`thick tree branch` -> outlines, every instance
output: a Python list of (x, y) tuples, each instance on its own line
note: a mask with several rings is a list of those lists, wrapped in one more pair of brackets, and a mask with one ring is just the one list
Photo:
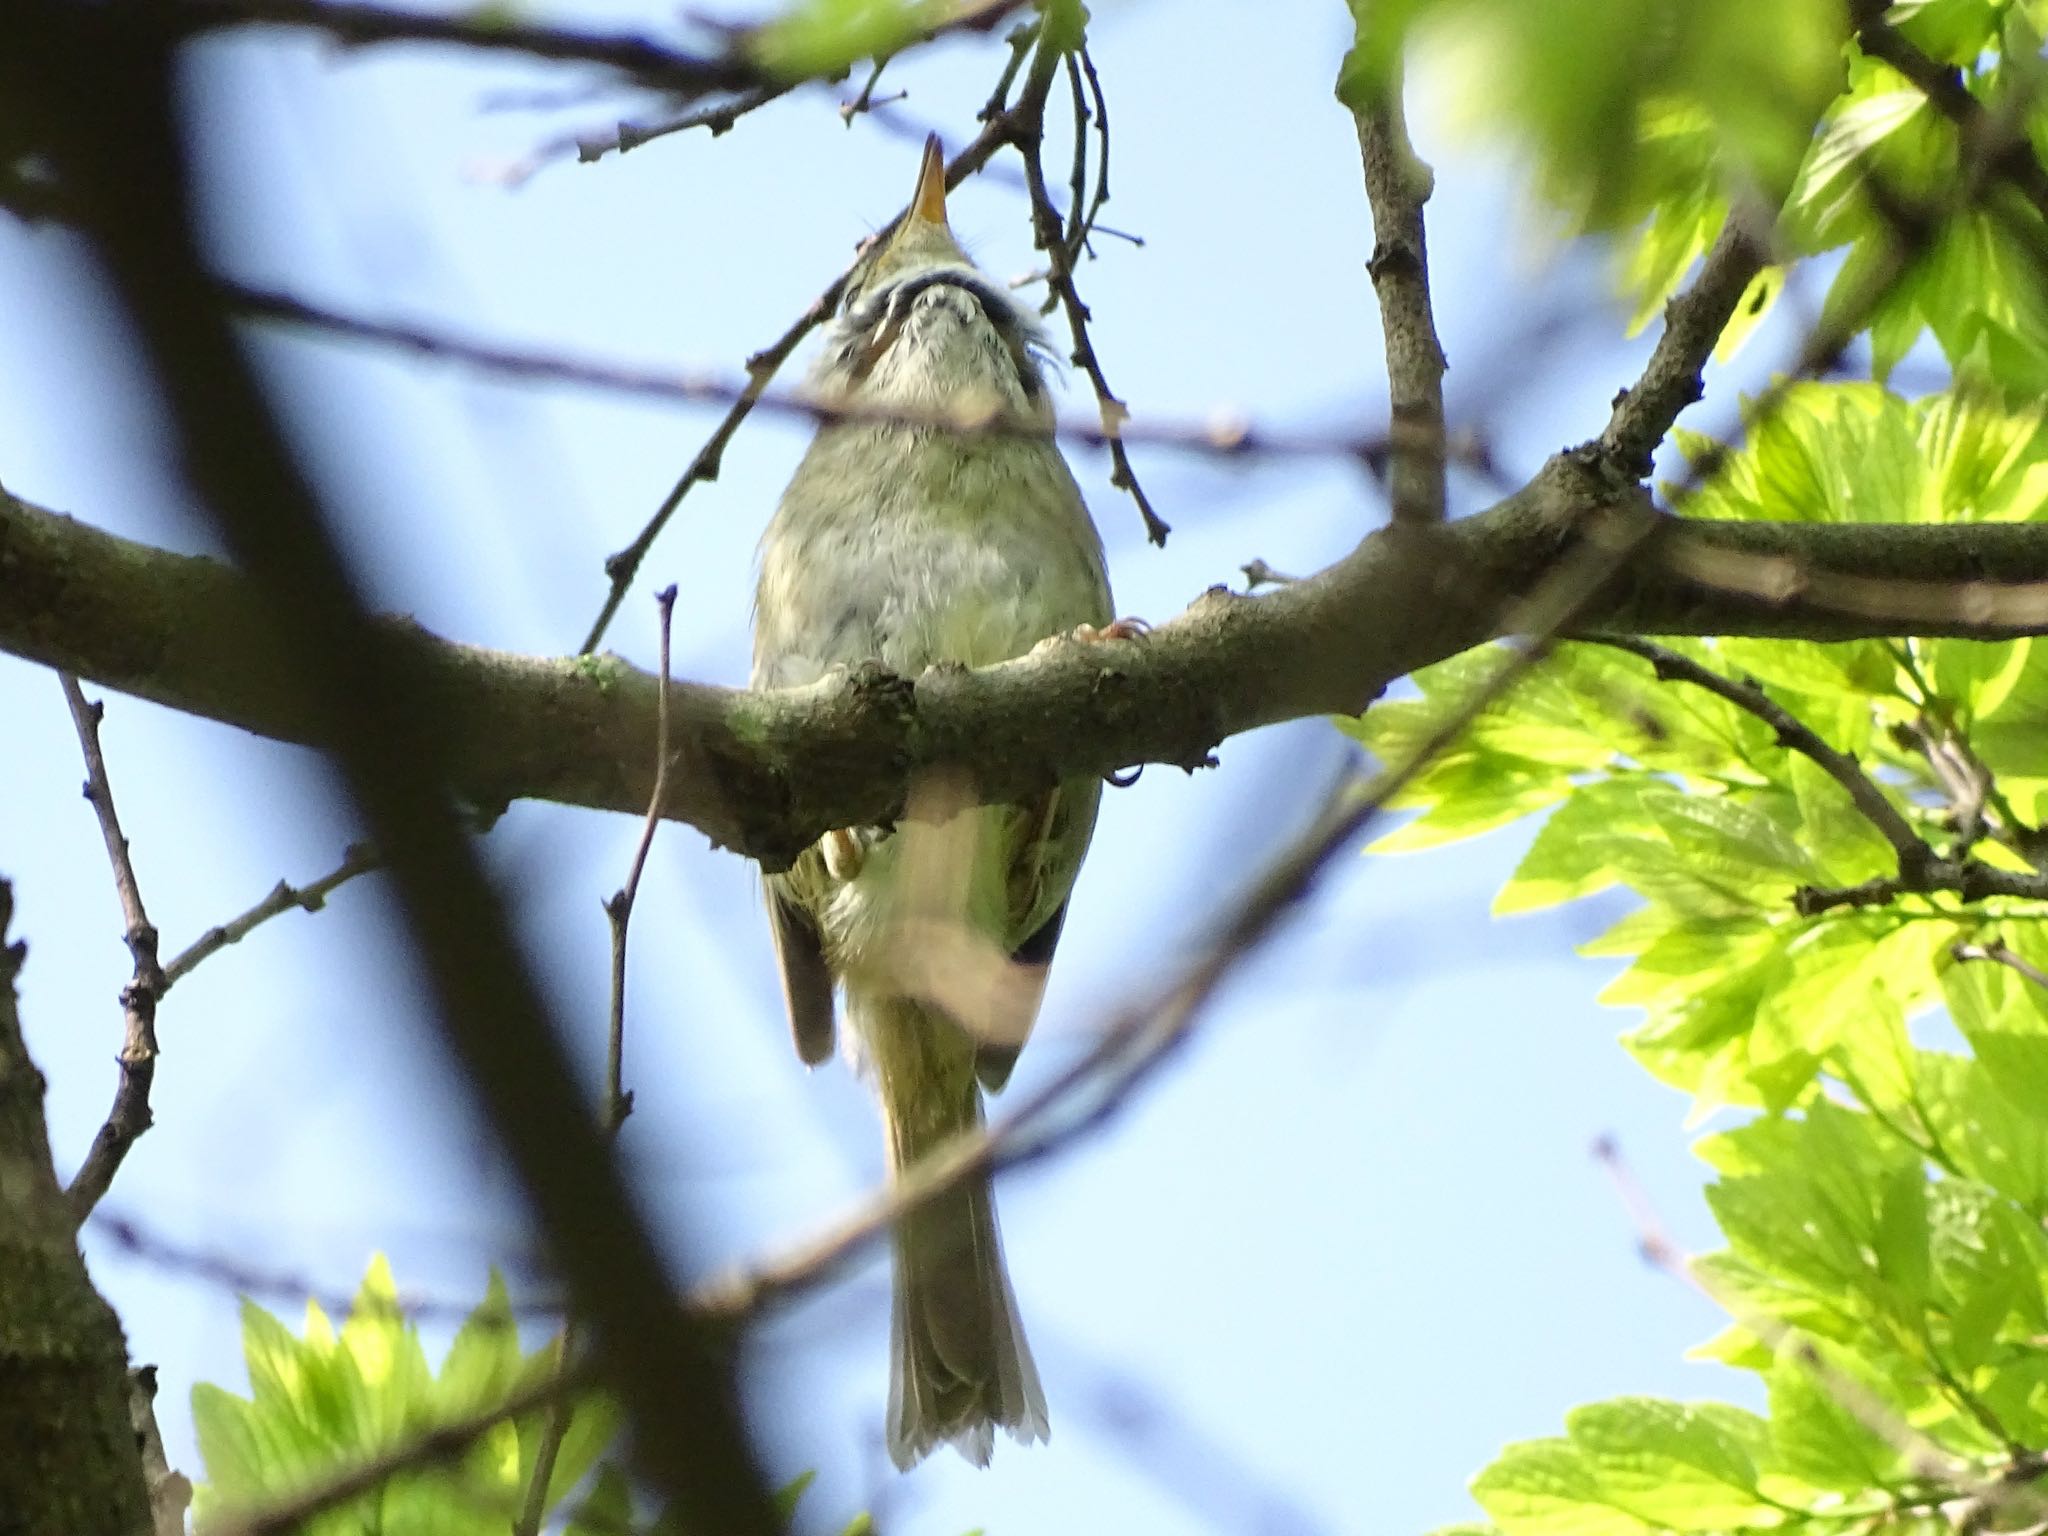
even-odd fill
[[(995, 667), (901, 679), (868, 667), (800, 689), (758, 694), (678, 681), (671, 697), (677, 764), (665, 812), (776, 868), (831, 827), (869, 823), (900, 812), (911, 775), (941, 761), (965, 768), (988, 799), (1015, 799), (1059, 778), (1146, 762), (1197, 766), (1228, 736), (1291, 718), (1358, 711), (1397, 677), (1519, 627), (1513, 608), (1603, 515), (1640, 517), (1646, 504), (1581, 455), (1560, 455), (1523, 491), (1487, 512), (1438, 527), (1381, 529), (1329, 571), (1252, 598), (1214, 590), (1138, 644), (1059, 647)], [(1587, 610), (1577, 633), (1754, 635), (1831, 640), (1904, 633), (1992, 638), (2048, 629), (2048, 589), (2014, 585), (2048, 582), (2048, 530), (2034, 525), (1837, 525), (1673, 520)], [(249, 579), (217, 562), (154, 550), (0, 495), (0, 650), (80, 673), (108, 686), (280, 740), (319, 744), (327, 727), (275, 645), (272, 621)], [(373, 632), (429, 704), (454, 784), (482, 806), (533, 797), (639, 814), (651, 791), (656, 681), (617, 658), (539, 659), (443, 641), (406, 620), (386, 619)], [(1919, 595), (1913, 619), (1830, 608), (1814, 594), (1896, 591)], [(1760, 592), (1728, 592), (1719, 585), (1727, 561), (1780, 573)], [(1705, 566), (1708, 581), (1675, 568)]]

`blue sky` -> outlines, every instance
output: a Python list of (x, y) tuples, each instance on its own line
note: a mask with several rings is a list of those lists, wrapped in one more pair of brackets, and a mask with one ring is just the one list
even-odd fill
[[(1721, 1396), (1743, 1385), (1680, 1354), (1719, 1325), (1703, 1301), (1637, 1262), (1632, 1226), (1587, 1147), (1611, 1132), (1682, 1244), (1711, 1245), (1680, 1097), (1653, 1084), (1614, 1043), (1631, 1016), (1595, 1005), (1605, 969), (1570, 952), (1624, 909), (1613, 902), (1496, 923), (1487, 903), (1527, 837), (1518, 830), (1439, 854), (1347, 859), (1279, 939), (1240, 971), (1189, 1047), (1102, 1131), (1005, 1182), (999, 1201), (1017, 1292), (1051, 1402), (1053, 1441), (977, 1472), (943, 1455), (899, 1481), (881, 1453), (887, 1290), (878, 1261), (762, 1329), (748, 1355), (750, 1407), (778, 1476), (816, 1467), (810, 1529), (874, 1504), (892, 1531), (1416, 1532), (1471, 1512), (1463, 1483), (1506, 1441), (1555, 1432), (1569, 1405), (1622, 1392)], [(565, 77), (433, 52), (333, 53), (282, 33), (196, 47), (187, 78), (214, 252), (223, 271), (342, 308), (600, 357), (738, 373), (901, 203), (916, 169), (916, 134), (838, 120), (834, 90), (803, 91), (726, 135), (673, 138), (591, 167), (559, 163), (512, 192), (488, 176), (558, 127), (604, 124), (612, 97), (541, 114), (483, 110), (491, 93)], [(507, 1174), (441, 1061), (373, 880), (210, 961), (165, 1002), (156, 1117), (105, 1206), (170, 1245), (345, 1295), (375, 1249), (418, 1294), (470, 1302), (494, 1260), (529, 1292), (543, 1287)], [(1240, 410), (1263, 422), (1376, 430), (1385, 415), (1367, 219), (1351, 125), (1329, 95), (1347, 24), (1342, 6), (1103, 5), (1093, 34), (1115, 124), (1113, 223), (1146, 245), (1106, 240), (1083, 278), (1105, 367), (1139, 418)], [(600, 563), (654, 507), (714, 417), (567, 390), (507, 386), (365, 348), (268, 334), (256, 346), (377, 600), (453, 638), (542, 654), (573, 650), (603, 594)], [(675, 828), (658, 843), (634, 929), (625, 1152), (676, 1248), (707, 1269), (801, 1236), (880, 1177), (880, 1142), (865, 1091), (838, 1063), (806, 1075), (789, 1049), (751, 869)], [(1172, 970), (1347, 761), (1347, 743), (1322, 721), (1233, 740), (1213, 773), (1154, 769), (1108, 800), (1040, 1026), (1015, 1080), (1026, 1089), (1085, 1045), (1090, 1027)], [(1449, 85), (1424, 74), (1411, 104), (1420, 148), (1438, 170), (1430, 240), (1455, 423), (1483, 425), (1511, 473), (1597, 430), (1649, 341), (1624, 342), (1599, 255), (1541, 240), (1513, 165), (1438, 131)], [(78, 248), (62, 231), (0, 224), (0, 479), (21, 495), (158, 546), (210, 547)], [(0, 857), (31, 952), (22, 993), (61, 1168), (80, 1158), (112, 1094), (126, 953), (61, 694), (46, 672), (0, 657)], [(353, 836), (314, 757), (115, 697), (105, 743), (149, 907), (170, 952), (286, 879), (320, 874)], [(1231, 466), (1141, 449), (1137, 466), (1175, 536), (1155, 552), (1097, 456), (1075, 462), (1107, 542), (1121, 610), (1161, 620), (1254, 557), (1291, 571), (1327, 564), (1385, 515), (1374, 487), (1347, 464)], [(678, 582), (677, 672), (728, 684), (744, 679), (753, 544), (803, 444), (800, 427), (753, 421), (657, 547), (610, 643), (651, 664), (654, 587)], [(637, 828), (627, 818), (520, 805), (486, 843), (594, 1081), (605, 1005), (605, 896), (620, 882)], [(195, 1379), (242, 1384), (233, 1292), (218, 1280), (87, 1232), (87, 1253), (140, 1358), (160, 1363), (172, 1460), (198, 1472), (184, 1395)], [(908, 121), (965, 142), (1001, 45), (963, 40), (889, 72)], [(1020, 193), (990, 176), (955, 198), (954, 225), (999, 278), (1033, 266)], [(554, 11), (575, 22), (662, 22), (653, 6)], [(1721, 379), (1697, 426), (1732, 417)]]

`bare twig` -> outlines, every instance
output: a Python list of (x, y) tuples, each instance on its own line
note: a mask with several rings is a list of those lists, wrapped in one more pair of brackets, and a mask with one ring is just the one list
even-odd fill
[[(359, 1298), (300, 1271), (257, 1267), (230, 1253), (194, 1247), (155, 1230), (132, 1213), (100, 1207), (90, 1217), (93, 1235), (145, 1265), (234, 1294), (301, 1306), (312, 1300), (338, 1318), (359, 1309)], [(475, 1320), (476, 1302), (408, 1292), (398, 1296), (392, 1314), (413, 1321), (465, 1323)], [(561, 1316), (566, 1305), (561, 1297), (512, 1297), (508, 1307), (514, 1318), (553, 1321)]]
[(615, 1137), (631, 1109), (631, 1095), (623, 1090), (622, 1076), (628, 930), (641, 879), (663, 816), (674, 759), (670, 718), (670, 640), (678, 588), (673, 583), (656, 594), (659, 616), (659, 658), (654, 769), (647, 811), (623, 886), (604, 904), (611, 930), (611, 981), (606, 1082), (599, 1126), (608, 1137)]
[[(1046, 426), (1021, 415), (992, 412), (982, 406), (966, 410), (877, 404), (858, 400), (825, 401), (796, 391), (755, 390), (754, 384), (709, 374), (643, 367), (481, 341), (420, 324), (346, 313), (277, 291), (224, 283), (221, 289), (242, 315), (389, 347), (512, 379), (590, 388), (687, 405), (724, 404), (822, 424), (847, 421), (920, 427), (966, 436), (1044, 436)], [(1391, 444), (1384, 437), (1263, 427), (1221, 410), (1203, 419), (1130, 420), (1117, 430), (1123, 440), (1204, 457), (1233, 460), (1280, 458), (1384, 459)], [(1067, 420), (1050, 429), (1057, 439), (1082, 447), (1102, 449), (1113, 441), (1099, 421)], [(1474, 443), (1451, 444), (1453, 459), (1480, 470), (1485, 462)], [(773, 347), (750, 362), (750, 369), (776, 352)]]
[(1888, 650), (1917, 693), (1921, 719), (1912, 729), (1918, 748), (1950, 799), (1959, 839), (1956, 856), (1966, 853), (1980, 830), (1986, 806), (1997, 816), (1993, 835), (2033, 863), (2041, 850), (2034, 846), (2040, 832), (2020, 817), (1958, 722), (1954, 708), (1932, 685), (1908, 640), (1889, 645)]
[[(852, 98), (841, 104), (839, 114), (844, 125), (850, 128), (855, 117), (868, 112), (877, 104), (874, 91), (890, 59), (891, 55), (884, 55), (873, 60), (869, 71), (859, 92)], [(884, 99), (891, 100), (902, 99), (902, 92), (896, 97)]]
[(1682, 411), (1704, 396), (1703, 371), (1741, 299), (1768, 259), (1762, 243), (1745, 232), (1739, 215), (1732, 211), (1691, 286), (1666, 306), (1664, 328), (1639, 381), (1619, 395), (1598, 444), (1621, 473), (1633, 481), (1647, 478), (1652, 471), (1654, 453)]
[(253, 929), (295, 907), (310, 913), (321, 911), (328, 896), (346, 882), (378, 866), (380, 860), (368, 843), (351, 844), (338, 865), (328, 873), (297, 888), (282, 880), (260, 901), (236, 917), (209, 929), (163, 967), (165, 991), (225, 946), (241, 942)]
[(607, 129), (572, 131), (545, 140), (516, 160), (481, 168), (480, 179), (511, 188), (521, 187), (543, 168), (573, 155), (577, 163), (592, 164), (613, 153), (624, 154), (663, 138), (697, 128), (707, 128), (714, 139), (731, 130), (738, 121), (795, 90), (795, 83), (762, 84), (711, 102), (700, 102), (665, 116), (648, 119), (618, 119)]
[(1956, 961), (1968, 962), (1975, 961), (1996, 963), (2010, 968), (2037, 986), (2048, 989), (2048, 973), (2011, 949), (2001, 941), (1994, 940), (1987, 943), (1956, 943), (1949, 952)]
[[(1149, 540), (1163, 546), (1171, 528), (1157, 514), (1135, 474), (1123, 436), (1130, 411), (1109, 384), (1089, 332), (1091, 313), (1077, 289), (1063, 220), (1051, 197), (1042, 162), (1045, 104), (1061, 58), (1042, 42), (1018, 104), (1005, 117), (1007, 140), (1017, 149), (1024, 164), (1035, 242), (1048, 260), (1047, 282), (1052, 296), (1066, 317), (1071, 345), (1070, 361), (1087, 375), (1097, 400), (1102, 433), (1111, 456), (1110, 485), (1129, 494), (1140, 511)], [(1077, 247), (1088, 227), (1080, 214), (1078, 195), (1073, 215), (1077, 223)], [(1075, 121), (1076, 138), (1085, 138), (1086, 121)]]
[(116, 808), (99, 737), (104, 705), (86, 700), (75, 676), (59, 673), (88, 771), (84, 792), (98, 818), (124, 920), (124, 939), (134, 964), (131, 978), (120, 994), (124, 1024), (123, 1042), (118, 1056), (120, 1075), (112, 1107), (65, 1193), (76, 1220), (82, 1222), (106, 1192), (132, 1145), (153, 1124), (150, 1101), (157, 1051), (155, 1024), (158, 1004), (169, 984), (158, 958), (158, 932), (148, 919)]
[[(673, 615), (679, 589), (672, 583), (657, 594), (659, 617), (659, 662), (654, 770), (649, 804), (623, 886), (604, 903), (611, 934), (610, 996), (605, 1079), (598, 1117), (600, 1132), (609, 1141), (615, 1141), (632, 1107), (632, 1095), (622, 1086), (628, 937), (631, 917), (640, 884), (662, 816), (673, 755), (670, 739), (670, 661)], [(553, 1403), (541, 1433), (523, 1505), (513, 1526), (513, 1536), (538, 1536), (546, 1511), (549, 1487), (574, 1410), (574, 1403), (565, 1397)], [(581, 1351), (580, 1331), (572, 1319), (561, 1332), (561, 1355), (566, 1361)]]
[(194, 1492), (190, 1480), (170, 1466), (154, 1410), (157, 1371), (155, 1366), (144, 1366), (130, 1372), (130, 1416), (149, 1493), (152, 1521), (152, 1536), (186, 1536), (186, 1513)]
[(1832, 747), (1807, 725), (1767, 695), (1753, 678), (1738, 682), (1725, 677), (1669, 648), (1639, 640), (1616, 637), (1601, 642), (1649, 662), (1660, 681), (1678, 680), (1699, 687), (1759, 719), (1771, 728), (1780, 746), (1809, 758), (1845, 791), (1857, 809), (1892, 847), (1903, 878), (1912, 879), (1938, 857), (1935, 850), (1921, 837), (1891, 800), (1851, 756)]
[(192, 34), (224, 28), (282, 26), (314, 30), (349, 48), (405, 43), (423, 43), (514, 54), (549, 62), (591, 64), (609, 68), (637, 84), (682, 95), (745, 90), (768, 83), (760, 67), (741, 51), (715, 57), (691, 54), (640, 34), (584, 32), (528, 22), (507, 14), (478, 15), (395, 8), (352, 0), (179, 0), (176, 4), (154, 8), (152, 22), (174, 33)]
[(1368, 266), (1381, 313), (1386, 367), (1390, 386), (1392, 455), (1388, 482), (1392, 515), (1401, 522), (1437, 523), (1446, 517), (1446, 431), (1442, 381), (1446, 366), (1431, 308), (1424, 213), (1433, 188), (1433, 175), (1409, 142), (1401, 106), (1398, 72), (1370, 106), (1353, 112), (1376, 244)]
[(1264, 585), (1276, 586), (1293, 584), (1302, 578), (1277, 570), (1261, 557), (1245, 563), (1240, 568), (1245, 577), (1248, 589), (1255, 589)]

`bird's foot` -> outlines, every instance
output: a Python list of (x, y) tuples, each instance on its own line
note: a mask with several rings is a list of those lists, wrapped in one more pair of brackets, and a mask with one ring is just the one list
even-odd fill
[(1047, 637), (1032, 648), (1034, 654), (1065, 643), (1091, 644), (1112, 641), (1127, 641), (1140, 639), (1149, 633), (1151, 627), (1147, 621), (1133, 617), (1123, 617), (1103, 626), (1085, 623), (1068, 630)]
[(866, 844), (855, 829), (836, 829), (822, 836), (819, 845), (828, 873), (833, 880), (843, 883), (853, 881), (861, 872), (865, 864)]

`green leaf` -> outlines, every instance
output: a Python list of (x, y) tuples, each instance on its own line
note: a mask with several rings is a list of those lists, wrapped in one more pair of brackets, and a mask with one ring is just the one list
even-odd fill
[(1598, 1470), (1582, 1449), (1569, 1441), (1553, 1439), (1513, 1443), (1474, 1480), (1471, 1491), (1505, 1536), (1638, 1536), (1652, 1528), (1647, 1522), (1609, 1504)]
[(1567, 1415), (1568, 1436), (1594, 1466), (1605, 1498), (1650, 1525), (1676, 1531), (1707, 1531), (1773, 1520), (1773, 1507), (1758, 1495), (1758, 1460), (1769, 1452), (1769, 1426), (1753, 1415), (1721, 1404), (1683, 1404), (1648, 1398), (1624, 1398), (1580, 1408)]
[(1917, 1166), (1898, 1168), (1883, 1182), (1873, 1243), (1879, 1278), (1909, 1307), (1925, 1302), (1928, 1294), (1933, 1263), (1929, 1252), (1928, 1187), (1922, 1172)]
[(1614, 842), (1648, 834), (1652, 824), (1642, 805), (1646, 792), (1654, 792), (1650, 781), (1639, 778), (1609, 779), (1579, 788), (1547, 818), (1513, 875), (1497, 896), (1492, 910), (1499, 916), (1553, 906), (1615, 885), (1624, 879)]
[(522, 1355), (517, 1327), (501, 1272), (492, 1266), (483, 1302), (465, 1319), (449, 1349), (436, 1382), (435, 1406), (442, 1415), (452, 1418), (475, 1413), (489, 1403), (503, 1398), (519, 1375)]
[(1781, 265), (1772, 265), (1761, 270), (1746, 289), (1715, 345), (1714, 360), (1724, 364), (1731, 360), (1767, 317), (1785, 287), (1788, 269)]
[[(764, 72), (786, 80), (837, 77), (857, 60), (886, 58), (950, 18), (956, 7), (947, 0), (801, 0), (780, 16), (749, 34), (747, 41), (754, 60)], [(1084, 11), (1071, 0), (1057, 0), (1049, 9), (1065, 17)], [(1070, 45), (1055, 43), (1056, 51), (1067, 51)]]
[(1707, 1140), (1700, 1153), (1725, 1173), (1706, 1195), (1733, 1252), (1761, 1271), (1781, 1277), (1818, 1294), (1833, 1294), (1868, 1305), (1874, 1316), (1915, 1312), (1911, 1297), (1897, 1290), (1883, 1270), (1879, 1249), (1885, 1191), (1904, 1169), (1919, 1177), (1918, 1155), (1881, 1129), (1872, 1118), (1816, 1098), (1801, 1116), (1772, 1117)]
[(2048, 1104), (2048, 991), (2007, 966), (1986, 960), (1953, 964), (1943, 974), (1943, 992), (1951, 1017), (1970, 1043), (1991, 1084), (2021, 1105)]
[(816, 1470), (806, 1470), (775, 1493), (775, 1501), (778, 1512), (785, 1522), (793, 1520), (797, 1509), (804, 1495), (816, 1479)]
[(1919, 49), (1939, 61), (1957, 65), (1973, 65), (1986, 50), (1995, 47), (1999, 39), (1999, 25), (2004, 6), (1989, 0), (1893, 0), (1884, 19)]
[(2038, 1222), (2048, 1217), (2048, 1102), (2001, 1093), (1983, 1063), (1968, 1058), (1922, 1051), (1916, 1058), (1913, 1105), (1938, 1150), (1962, 1175), (2004, 1195)]
[(1912, 1466), (1906, 1449), (1871, 1427), (1871, 1421), (1889, 1422), (1897, 1417), (1880, 1382), (1849, 1355), (1809, 1340), (1793, 1339), (1781, 1349), (1768, 1379), (1771, 1432), (1776, 1466), (1816, 1486), (1852, 1496), (1891, 1486), (1908, 1476)]

